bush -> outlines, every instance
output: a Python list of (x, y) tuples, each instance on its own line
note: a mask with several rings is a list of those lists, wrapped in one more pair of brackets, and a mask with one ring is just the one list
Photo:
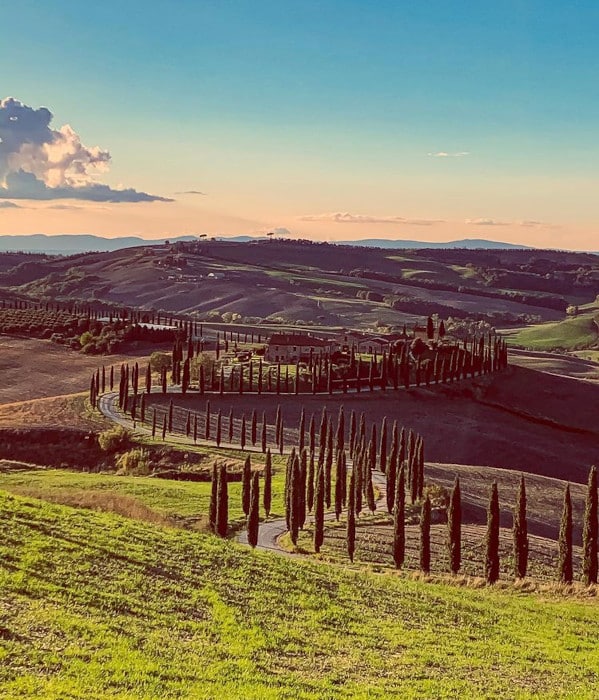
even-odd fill
[(115, 464), (119, 469), (119, 473), (130, 475), (146, 475), (150, 473), (150, 464), (148, 451), (142, 448), (136, 448), (128, 451), (119, 456)]
[(131, 443), (130, 433), (123, 426), (115, 426), (100, 433), (98, 437), (98, 442), (102, 450), (109, 453), (113, 453), (118, 451), (127, 449)]
[(172, 368), (172, 357), (170, 353), (162, 352), (153, 352), (150, 357), (150, 365), (153, 372), (157, 373), (161, 373), (162, 369), (165, 368), (168, 370)]

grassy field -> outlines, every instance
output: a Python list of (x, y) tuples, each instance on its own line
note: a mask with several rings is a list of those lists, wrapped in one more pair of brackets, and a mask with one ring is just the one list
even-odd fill
[(197, 698), (268, 699), (430, 697), (524, 698), (543, 697), (595, 698), (599, 691), (599, 607), (595, 600), (462, 587), (344, 569), (255, 552), (212, 537), (0, 493), (0, 611), (0, 696), (10, 698), (143, 700)]
[(585, 314), (580, 316), (566, 319), (560, 322), (539, 324), (525, 328), (516, 333), (505, 336), (509, 345), (537, 350), (543, 350), (562, 349), (566, 350), (581, 349), (591, 346), (599, 341), (598, 330), (593, 314)]
[[(152, 477), (136, 476), (119, 476), (108, 473), (83, 473), (65, 470), (8, 468), (0, 463), (0, 488), (10, 492), (68, 505), (81, 506), (97, 510), (112, 512), (148, 521), (206, 530), (211, 490), (211, 482), (176, 481)], [(233, 527), (243, 525), (245, 520), (241, 505), (241, 482), (230, 482), (229, 487), (229, 521)], [(274, 457), (272, 515), (284, 514), (283, 496), (285, 470), (277, 467), (281, 460)], [(258, 468), (262, 468), (263, 458), (252, 454), (252, 464)]]

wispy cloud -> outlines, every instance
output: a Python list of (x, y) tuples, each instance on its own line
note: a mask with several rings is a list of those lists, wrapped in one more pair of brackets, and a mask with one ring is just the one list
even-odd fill
[(510, 221), (503, 221), (487, 218), (477, 218), (473, 219), (468, 219), (464, 222), (469, 225), (486, 226), (516, 226), (530, 228), (559, 228), (555, 225), (540, 221), (532, 220)]
[(129, 202), (173, 201), (167, 198), (153, 195), (130, 188), (115, 189), (95, 181), (97, 175), (108, 170), (111, 157), (108, 151), (97, 146), (89, 147), (83, 144), (78, 134), (68, 124), (57, 129), (51, 128), (52, 114), (45, 106), (35, 109), (13, 98), (9, 97), (0, 101), (0, 199), (30, 199), (45, 200), (69, 198), (94, 201)]
[(175, 195), (199, 195), (206, 196), (206, 193), (196, 190), (186, 190), (188, 191), (183, 191), (175, 192)]
[(11, 201), (0, 201), (0, 209), (3, 209), (24, 208)]
[(441, 151), (437, 152), (433, 152), (426, 154), (430, 157), (441, 158), (457, 158), (464, 157), (470, 155), (470, 152), (465, 151), (455, 152), (450, 152)]
[(506, 226), (510, 225), (509, 222), (499, 221), (494, 219), (486, 218), (477, 218), (475, 219), (468, 219), (464, 222), (469, 225), (486, 226)]
[(442, 220), (424, 219), (412, 219), (396, 216), (375, 216), (369, 215), (353, 214), (346, 212), (333, 212), (315, 215), (307, 215), (299, 217), (299, 220), (309, 222), (328, 222), (344, 224), (393, 224), (416, 225), (428, 226), (443, 222)]

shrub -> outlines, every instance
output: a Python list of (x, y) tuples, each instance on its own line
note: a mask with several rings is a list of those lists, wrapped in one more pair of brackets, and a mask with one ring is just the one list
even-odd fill
[(116, 465), (119, 469), (121, 473), (129, 475), (146, 475), (150, 473), (150, 464), (148, 451), (142, 448), (134, 448), (120, 455), (116, 462)]
[(123, 426), (115, 426), (100, 433), (98, 437), (98, 442), (102, 450), (109, 453), (113, 453), (118, 451), (127, 449), (131, 443), (130, 433)]

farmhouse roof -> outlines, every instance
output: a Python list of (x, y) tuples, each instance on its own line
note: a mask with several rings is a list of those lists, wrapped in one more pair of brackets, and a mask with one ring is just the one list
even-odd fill
[(324, 340), (307, 334), (291, 333), (276, 333), (271, 336), (269, 340), (269, 345), (284, 346), (299, 346), (322, 347), (328, 346), (330, 343)]

